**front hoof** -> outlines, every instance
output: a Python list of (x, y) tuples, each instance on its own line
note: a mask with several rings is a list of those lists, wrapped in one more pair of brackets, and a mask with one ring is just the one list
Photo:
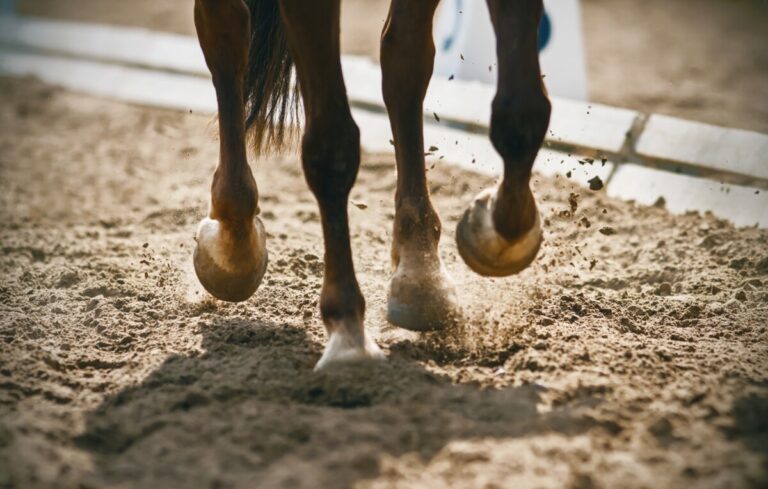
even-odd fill
[(253, 218), (252, 225), (233, 233), (216, 220), (206, 218), (201, 221), (196, 235), (197, 245), (194, 252), (194, 265), (197, 276), (204, 288), (213, 296), (223, 301), (238, 302), (247, 300), (258, 288), (266, 270), (267, 264), (266, 235), (262, 222), (257, 218)]
[(385, 360), (385, 356), (378, 345), (364, 331), (352, 333), (350, 332), (358, 329), (357, 327), (347, 328), (344, 324), (330, 326), (333, 328), (330, 334), (323, 353), (320, 359), (314, 368), (315, 371), (321, 370), (331, 364), (343, 362), (370, 360)]
[(514, 241), (508, 241), (497, 233), (493, 221), (493, 206), (496, 193), (495, 189), (486, 189), (476, 197), (471, 207), (467, 210), (457, 226), (456, 237), (459, 253), (467, 265), (478, 274), (486, 276), (501, 277), (512, 275), (524, 270), (535, 259), (543, 239), (540, 217), (537, 210), (533, 227), (525, 235)]
[(443, 329), (456, 323), (461, 316), (461, 312), (455, 288), (449, 276), (442, 265), (432, 272), (425, 273), (423, 269), (413, 268), (406, 271), (406, 267), (401, 262), (391, 280), (388, 299), (387, 320), (394, 325), (413, 331), (427, 331)]

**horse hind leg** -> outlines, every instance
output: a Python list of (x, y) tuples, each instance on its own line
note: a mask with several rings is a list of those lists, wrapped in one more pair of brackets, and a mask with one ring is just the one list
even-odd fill
[(258, 287), (266, 270), (267, 260), (265, 229), (258, 217), (258, 195), (256, 183), (246, 159), (243, 87), (248, 56), (250, 33), (249, 11), (243, 0), (195, 0), (195, 22), (200, 43), (216, 89), (220, 135), (220, 159), (213, 177), (210, 214), (199, 225), (196, 237), (197, 245), (194, 254), (195, 270), (202, 285), (215, 297), (229, 301), (242, 301), (250, 297)]
[(393, 0), (381, 39), (381, 58), (383, 81), (383, 93), (394, 137), (397, 169), (397, 183), (392, 254), (394, 273), (391, 280), (388, 299), (388, 320), (398, 326), (413, 330), (434, 330), (450, 325), (461, 316), (454, 287), (439, 257), (438, 246), (441, 230), (441, 222), (431, 202), (426, 179), (422, 112), (423, 102), (432, 72), (435, 50), (432, 39), (432, 20), (439, 0)]
[(302, 164), (308, 185), (318, 201), (321, 216), (325, 250), (325, 269), (320, 301), (320, 312), (329, 336), (324, 352), (316, 367), (321, 368), (333, 362), (366, 358), (382, 358), (383, 354), (375, 342), (368, 337), (364, 328), (365, 302), (356, 279), (353, 264), (347, 210), (349, 193), (355, 181), (360, 162), (359, 131), (353, 120), (347, 99), (341, 69), (339, 47), (339, 0), (281, 0), (280, 7), (289, 46), (295, 61), (305, 109), (305, 130), (302, 143)]
[(485, 190), (477, 196), (457, 226), (456, 236), (459, 252), (468, 266), (481, 275), (492, 276), (508, 276), (522, 271), (535, 259), (542, 241), (541, 219), (529, 183), (533, 163), (544, 138), (548, 126), (551, 108), (541, 77), (538, 58), (537, 37), (538, 25), (543, 9), (542, 0), (487, 0), (497, 39), (498, 73), (498, 89), (493, 102), (490, 136), (493, 145), (504, 161), (504, 176), (498, 188)]

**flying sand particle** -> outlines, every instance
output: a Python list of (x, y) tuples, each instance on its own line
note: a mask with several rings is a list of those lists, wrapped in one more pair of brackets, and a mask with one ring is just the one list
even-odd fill
[(604, 184), (602, 180), (601, 180), (599, 176), (594, 177), (588, 181), (590, 190), (597, 191), (598, 191), (604, 188)]

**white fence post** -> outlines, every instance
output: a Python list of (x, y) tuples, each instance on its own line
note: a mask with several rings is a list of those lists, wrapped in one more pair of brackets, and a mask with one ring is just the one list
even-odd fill
[[(437, 75), (467, 80), (473, 80), (496, 85), (496, 69), (495, 40), (489, 14), (485, 2), (477, 0), (444, 0), (438, 11), (434, 32), (436, 50), (435, 71)], [(545, 13), (540, 26), (540, 60), (547, 87), (551, 95), (578, 100), (587, 100), (586, 70), (580, 5), (579, 0), (544, 0)]]

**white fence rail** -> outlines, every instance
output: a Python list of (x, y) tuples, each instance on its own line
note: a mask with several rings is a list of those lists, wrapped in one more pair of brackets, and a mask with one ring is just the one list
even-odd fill
[[(739, 224), (768, 226), (768, 172), (768, 136), (754, 132), (723, 128), (656, 115), (648, 116), (635, 111), (556, 98), (545, 147), (539, 155), (534, 169), (544, 174), (568, 174), (583, 184), (597, 174), (606, 182), (609, 195), (650, 203), (663, 195), (671, 211), (710, 210)], [(200, 48), (194, 38), (140, 29), (0, 16), (0, 73), (36, 76), (52, 84), (133, 103), (170, 108), (211, 112), (216, 110), (215, 98)], [(429, 145), (437, 146), (447, 162), (492, 175), (499, 175), (502, 165), (483, 133), (487, 132), (493, 88), (484, 84), (437, 78), (432, 80), (425, 102), (425, 138)], [(389, 123), (383, 113), (380, 69), (366, 58), (345, 56), (342, 63), (348, 90), (362, 134), (362, 144), (367, 151), (391, 152)], [(596, 165), (579, 164), (579, 158), (597, 158)]]

